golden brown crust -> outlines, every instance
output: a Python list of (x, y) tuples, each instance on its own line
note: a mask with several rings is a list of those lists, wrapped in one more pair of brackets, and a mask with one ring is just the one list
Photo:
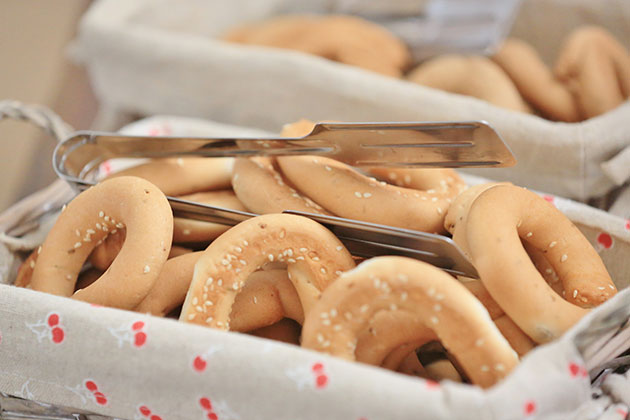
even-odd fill
[(443, 232), (443, 221), (451, 199), (437, 191), (421, 191), (389, 185), (361, 174), (351, 167), (331, 159), (311, 156), (296, 156), (294, 157), (281, 157), (277, 159), (283, 174), (302, 192), (330, 212), (342, 217), (430, 232)]
[(180, 320), (221, 329), (230, 329), (230, 316), (236, 295), (241, 292), (249, 275), (267, 262), (279, 261), (286, 262), (289, 276), (296, 290), (306, 314), (324, 289), (344, 271), (354, 267), (354, 262), (346, 249), (332, 233), (317, 223), (307, 218), (284, 214), (271, 214), (256, 217), (238, 224), (219, 237), (206, 249), (196, 265), (193, 279), (181, 313)]
[[(156, 280), (168, 255), (171, 244), (173, 220), (170, 206), (163, 193), (151, 183), (136, 177), (120, 177), (107, 180), (79, 194), (60, 215), (44, 243), (33, 273), (31, 285), (32, 289), (113, 307), (132, 309), (146, 296)], [(74, 292), (75, 284), (82, 265), (98, 242), (103, 239), (112, 231), (124, 227), (127, 231), (127, 238), (117, 258), (99, 280), (84, 289)]]
[(197, 192), (229, 188), (233, 163), (233, 158), (211, 158), (183, 157), (181, 158), (173, 158), (157, 159), (110, 175), (107, 179), (123, 176), (135, 176), (145, 179), (154, 184), (166, 195), (171, 196), (185, 195)]
[(496, 64), (486, 57), (453, 55), (443, 55), (423, 62), (405, 77), (411, 82), (449, 92), (478, 98), (500, 107), (522, 112), (531, 113), (530, 108), (521, 96), (517, 88), (505, 72)]
[(511, 38), (505, 41), (499, 50), (492, 58), (507, 74), (512, 80), (525, 100), (531, 104), (546, 117), (553, 120), (569, 122), (576, 122), (582, 119), (576, 102), (572, 94), (566, 86), (554, 77), (552, 72), (544, 63), (534, 48), (522, 40)]
[(486, 310), (461, 284), (444, 272), (428, 264), (402, 257), (377, 257), (363, 263), (354, 270), (346, 273), (327, 288), (311, 311), (306, 313), (302, 336), (302, 346), (348, 359), (354, 360), (358, 334), (365, 329), (371, 317), (382, 311), (405, 311), (418, 317), (425, 325), (433, 330), (444, 346), (461, 364), (473, 382), (483, 387), (489, 387), (508, 374), (517, 363), (517, 356), (492, 322)]
[(246, 44), (272, 47), (295, 50), (351, 65), (398, 78), (412, 60), (406, 45), (395, 37), (384, 28), (368, 21), (352, 16), (289, 16), (285, 15), (260, 23), (245, 25), (228, 32), (223, 38), (228, 41)]
[(590, 118), (602, 114), (619, 106), (626, 98), (630, 97), (630, 54), (612, 35), (603, 28), (595, 26), (586, 26), (577, 29), (568, 36), (559, 55), (554, 68), (555, 75), (567, 85), (574, 95), (581, 110), (583, 117)]
[[(470, 206), (465, 227), (470, 255), (484, 285), (490, 294), (516, 324), (534, 340), (539, 343), (548, 341), (559, 336), (578, 321), (588, 311), (577, 306), (588, 307), (597, 305), (615, 294), (616, 290), (598, 254), (575, 226), (559, 211), (539, 196), (522, 188), (506, 185), (498, 185), (480, 193)], [(522, 239), (543, 252), (563, 283), (567, 301), (562, 299), (549, 287), (535, 267), (521, 244)]]

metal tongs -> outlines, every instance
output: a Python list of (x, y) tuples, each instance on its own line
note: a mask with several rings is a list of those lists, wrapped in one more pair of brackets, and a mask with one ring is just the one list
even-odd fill
[[(496, 167), (513, 166), (516, 161), (510, 150), (493, 128), (484, 121), (465, 122), (421, 123), (317, 123), (309, 135), (299, 138), (221, 138), (128, 136), (115, 133), (79, 132), (56, 146), (53, 158), (54, 168), (58, 175), (80, 191), (92, 185), (96, 182), (95, 171), (101, 163), (109, 159), (146, 157), (161, 158), (179, 156), (228, 157), (307, 155), (325, 156), (355, 166), (468, 167)], [(451, 239), (444, 236), (347, 219), (292, 211), (286, 211), (314, 219), (333, 231), (355, 256), (366, 257), (385, 255), (403, 255), (425, 261), (458, 275), (478, 278), (477, 272), (468, 259)], [(172, 197), (167, 197), (176, 216), (230, 225), (236, 224), (256, 214), (196, 203)]]

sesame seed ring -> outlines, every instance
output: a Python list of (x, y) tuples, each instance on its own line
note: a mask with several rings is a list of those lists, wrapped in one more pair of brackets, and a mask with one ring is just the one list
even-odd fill
[(239, 158), (235, 161), (232, 179), (232, 186), (237, 197), (250, 211), (260, 214), (279, 213), (287, 209), (322, 214), (329, 214), (320, 206), (294, 189), (287, 181), (280, 172), (275, 159), (262, 157), (256, 158)]
[[(374, 175), (395, 185), (390, 185), (385, 182), (363, 175), (351, 167), (331, 159), (309, 156), (277, 158), (283, 174), (299, 191), (329, 211), (338, 216), (431, 232), (443, 232), (442, 221), (451, 202), (465, 187), (464, 182), (455, 171), (448, 169), (415, 169), (373, 168), (369, 171)], [(285, 125), (281, 135), (288, 137), (299, 137), (309, 133), (313, 127), (313, 122), (303, 119), (294, 123)]]
[(531, 109), (524, 100), (512, 80), (498, 65), (488, 58), (480, 56), (466, 56), (454, 55), (444, 55), (425, 61), (409, 73), (405, 78), (411, 82), (452, 93), (474, 97), (500, 107), (522, 112), (531, 113)]
[(575, 122), (582, 119), (574, 97), (566, 86), (554, 76), (552, 72), (542, 60), (535, 49), (526, 42), (513, 38), (505, 40), (499, 50), (492, 58), (510, 77), (523, 97), (546, 117), (556, 121)]
[[(230, 317), (231, 321), (231, 330), (245, 332), (272, 325), (286, 317), (302, 323), (304, 316), (299, 298), (290, 280), (286, 270), (274, 270), (256, 271), (249, 276), (242, 292), (236, 296)], [(185, 298), (193, 277), (195, 265), (203, 253), (202, 251), (186, 254), (167, 260), (158, 278), (150, 292), (134, 310), (143, 313), (149, 313), (156, 316), (164, 316), (170, 313), (184, 302)]]
[(310, 156), (278, 157), (277, 159), (283, 174), (301, 192), (332, 213), (341, 217), (429, 232), (444, 232), (443, 222), (453, 194), (431, 189), (424, 191), (390, 185), (364, 175), (349, 166), (332, 159)]
[[(492, 297), (518, 326), (537, 343), (547, 342), (561, 335), (588, 312), (587, 308), (598, 305), (615, 294), (616, 289), (600, 257), (588, 241), (571, 221), (552, 205), (534, 193), (522, 188), (509, 185), (497, 185), (482, 192), (472, 201), (464, 224), (455, 229), (464, 229), (468, 251), (484, 285)], [(543, 253), (561, 280), (566, 293), (565, 300), (558, 296), (544, 280), (530, 259), (521, 242), (525, 241)]]
[[(227, 230), (230, 226), (196, 220), (175, 217), (174, 222), (173, 242), (180, 243), (208, 242), (214, 239)], [(232, 190), (219, 190), (213, 191), (202, 192), (181, 196), (179, 198), (195, 202), (241, 211), (247, 211), (247, 209), (239, 200)]]
[[(119, 177), (104, 181), (78, 195), (61, 214), (43, 244), (32, 275), (31, 285), (32, 289), (62, 296), (71, 296), (76, 299), (112, 307), (131, 309), (138, 305), (154, 284), (168, 256), (172, 238), (173, 220), (171, 208), (163, 193), (155, 186), (144, 179), (133, 177)], [(117, 257), (105, 274), (92, 284), (84, 289), (73, 292), (79, 272), (92, 250), (113, 231), (126, 227), (126, 240)]]
[(230, 320), (236, 296), (241, 292), (250, 274), (269, 262), (280, 261), (286, 263), (289, 277), (299, 297), (305, 315), (325, 288), (343, 272), (354, 267), (354, 262), (350, 254), (336, 237), (321, 225), (307, 218), (284, 214), (270, 214), (249, 219), (233, 227), (211, 243), (200, 258), (195, 267), (193, 279), (187, 294), (179, 320), (226, 330), (230, 328)]
[(556, 76), (565, 83), (575, 96), (583, 117), (590, 118), (604, 113), (615, 108), (630, 97), (630, 55), (627, 49), (608, 32), (604, 28), (593, 26), (586, 26), (577, 29), (569, 35), (557, 59), (554, 69)]
[[(490, 387), (510, 372), (518, 362), (517, 356), (492, 322), (485, 308), (457, 281), (441, 270), (428, 264), (403, 257), (377, 257), (360, 264), (356, 269), (345, 273), (324, 291), (321, 298), (306, 316), (302, 334), (302, 347), (317, 350), (350, 360), (356, 360), (357, 339), (369, 324), (369, 320), (381, 311), (404, 311), (417, 317), (427, 327), (432, 329), (447, 350), (457, 359), (472, 382), (483, 387)], [(325, 312), (330, 316), (321, 318)], [(324, 323), (325, 319), (330, 320), (330, 324)]]
[(197, 192), (230, 188), (233, 162), (234, 158), (211, 158), (184, 157), (180, 158), (173, 158), (155, 159), (149, 162), (114, 173), (107, 179), (123, 176), (136, 176), (148, 180), (159, 188), (167, 196), (178, 196)]

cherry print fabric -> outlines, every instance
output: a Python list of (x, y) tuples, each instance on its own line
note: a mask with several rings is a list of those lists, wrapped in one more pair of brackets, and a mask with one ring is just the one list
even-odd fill
[[(529, 354), (510, 376), (498, 385), (486, 391), (476, 387), (446, 382), (440, 384), (330, 357), (293, 346), (235, 333), (229, 333), (94, 305), (15, 287), (0, 285), (0, 392), (124, 419), (281, 419), (410, 419), (491, 418), (514, 419), (537, 418), (570, 418), (583, 403), (590, 400), (592, 391), (584, 362), (572, 342), (574, 330), (556, 342), (541, 347)], [(624, 291), (596, 312), (608, 312), (621, 305), (630, 305), (630, 291)], [(57, 343), (51, 330), (63, 327), (64, 339)], [(577, 325), (577, 330), (588, 328), (589, 319)]]

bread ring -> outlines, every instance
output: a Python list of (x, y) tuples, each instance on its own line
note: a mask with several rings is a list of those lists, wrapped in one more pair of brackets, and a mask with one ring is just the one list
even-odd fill
[(147, 180), (156, 185), (167, 196), (177, 196), (211, 190), (226, 189), (230, 187), (233, 162), (234, 158), (211, 158), (183, 157), (181, 158), (172, 158), (156, 159), (149, 162), (117, 172), (109, 176), (108, 179), (124, 176), (136, 176)]
[[(220, 224), (175, 217), (174, 223), (173, 241), (177, 243), (204, 242), (208, 242), (214, 239), (227, 230), (229, 226)], [(182, 199), (225, 208), (242, 211), (247, 211), (247, 209), (238, 199), (232, 190), (218, 190), (216, 191), (211, 191), (196, 193), (178, 197)]]
[(531, 109), (523, 99), (515, 85), (505, 72), (496, 64), (486, 57), (476, 56), (444, 55), (423, 62), (406, 76), (410, 82), (453, 93), (474, 97), (504, 108), (522, 112), (531, 113)]
[(412, 59), (404, 43), (399, 40), (382, 27), (365, 20), (351, 16), (282, 16), (260, 23), (237, 28), (225, 35), (223, 39), (232, 42), (296, 50), (394, 77), (399, 77)]
[[(104, 181), (78, 195), (61, 214), (44, 242), (33, 273), (31, 284), (32, 289), (112, 307), (131, 309), (138, 305), (154, 284), (168, 255), (171, 244), (173, 224), (172, 211), (163, 193), (148, 181), (134, 177), (119, 177)], [(127, 229), (126, 240), (117, 258), (99, 280), (84, 289), (73, 292), (80, 269), (98, 241), (104, 239), (113, 229)]]
[(593, 26), (586, 26), (575, 30), (569, 35), (565, 42), (554, 68), (554, 73), (558, 78), (566, 83), (575, 96), (584, 117), (589, 118), (602, 114), (620, 105), (626, 98), (630, 97), (630, 53), (611, 34), (601, 27)]
[[(377, 257), (363, 263), (354, 270), (347, 272), (325, 290), (317, 304), (306, 315), (302, 335), (302, 347), (321, 351), (354, 361), (358, 334), (365, 328), (372, 316), (381, 311), (405, 311), (415, 315), (435, 332), (449, 352), (454, 355), (464, 368), (472, 382), (485, 388), (492, 385), (509, 373), (518, 361), (515, 353), (491, 321), (486, 310), (461, 284), (444, 272), (428, 264), (402, 257)], [(329, 324), (323, 323), (324, 319), (330, 320)], [(329, 314), (323, 319), (322, 314)]]
[(536, 50), (527, 43), (518, 39), (510, 38), (503, 43), (499, 50), (492, 58), (505, 72), (513, 81), (521, 95), (547, 118), (554, 120), (569, 122), (576, 122), (582, 120), (574, 97), (567, 87), (554, 77), (552, 72), (541, 59)]
[(443, 232), (443, 221), (451, 198), (436, 191), (421, 191), (389, 185), (361, 174), (351, 167), (331, 159), (311, 156), (278, 157), (277, 159), (283, 173), (298, 189), (327, 210), (338, 216), (428, 232)]
[[(561, 212), (537, 195), (522, 188), (506, 185), (497, 185), (480, 193), (470, 206), (465, 227), (466, 238), (470, 255), (484, 285), (492, 297), (519, 327), (536, 342), (541, 343), (558, 337), (588, 312), (582, 308), (596, 306), (615, 294), (616, 289), (598, 254), (575, 226)], [(565, 302), (547, 284), (534, 266), (521, 244), (521, 240), (526, 241), (543, 252), (563, 282), (564, 289), (568, 291)]]
[(329, 214), (320, 206), (301, 194), (289, 185), (277, 168), (276, 159), (266, 158), (240, 158), (235, 160), (232, 184), (235, 194), (244, 205), (251, 211), (259, 214), (278, 213), (288, 209), (312, 213)]
[[(231, 321), (231, 330), (245, 332), (271, 325), (286, 317), (293, 319), (300, 323), (303, 323), (303, 310), (295, 289), (288, 278), (286, 270), (255, 271), (248, 278), (242, 292), (237, 295), (230, 317)], [(204, 252), (194, 252), (167, 260), (154, 286), (143, 300), (134, 310), (143, 313), (149, 313), (156, 316), (165, 316), (183, 303), (192, 280), (195, 265)]]
[(343, 272), (355, 266), (352, 257), (342, 244), (331, 232), (312, 220), (302, 217), (284, 214), (271, 214), (256, 217), (245, 221), (233, 227), (211, 243), (200, 258), (195, 267), (195, 272), (182, 309), (180, 320), (226, 330), (230, 328), (230, 316), (236, 295), (241, 291), (249, 275), (265, 263), (276, 260), (287, 262), (288, 275), (297, 292), (305, 315), (318, 298), (322, 290)]

